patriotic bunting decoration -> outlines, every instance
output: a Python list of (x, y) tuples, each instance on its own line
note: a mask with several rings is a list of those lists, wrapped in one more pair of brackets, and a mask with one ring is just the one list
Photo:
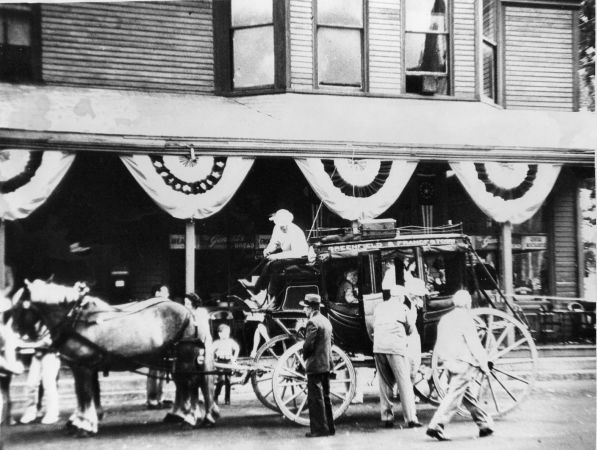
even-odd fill
[(484, 163), (462, 162), (451, 162), (450, 165), (456, 174), (459, 180), (473, 200), (482, 211), (495, 221), (501, 223), (508, 222), (519, 224), (531, 218), (538, 210), (553, 187), (561, 169), (561, 165), (541, 164), (507, 163), (488, 162)]
[(63, 178), (74, 160), (74, 155), (69, 153), (53, 151), (34, 151), (18, 149), (1, 149), (0, 154), (0, 218), (4, 220), (13, 220), (25, 218), (45, 202)]
[(348, 220), (353, 220), (377, 217), (389, 208), (398, 198), (417, 166), (417, 162), (399, 161), (383, 161), (371, 159), (323, 159), (310, 158), (306, 159), (294, 159), (315, 192), (331, 211)]
[(151, 155), (136, 155), (132, 156), (122, 156), (121, 159), (129, 171), (150, 197), (164, 210), (174, 217), (182, 219), (201, 219), (206, 218), (218, 212), (227, 204), (244, 180), (254, 162), (254, 158), (228, 157), (221, 156)]

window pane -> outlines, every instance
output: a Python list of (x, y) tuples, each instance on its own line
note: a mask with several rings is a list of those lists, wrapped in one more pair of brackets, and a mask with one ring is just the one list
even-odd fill
[(273, 25), (263, 27), (235, 30), (233, 36), (234, 77), (233, 82), (234, 88), (269, 85), (274, 85), (274, 54)]
[(14, 16), (6, 19), (5, 25), (7, 28), (7, 44), (18, 46), (30, 46), (31, 44), (30, 25), (28, 16)]
[(447, 40), (447, 36), (443, 35), (416, 33), (407, 33), (405, 37), (405, 49), (406, 71), (421, 71), (446, 73), (448, 51)]
[(483, 0), (483, 35), (486, 37), (495, 41), (496, 39), (496, 17), (495, 0)]
[(338, 25), (356, 27), (362, 27), (363, 23), (363, 5), (362, 0), (318, 0), (317, 5), (317, 19), (319, 24), (332, 25)]
[(413, 31), (427, 31), (429, 30), (445, 32), (447, 30), (446, 17), (446, 4), (447, 0), (406, 0), (406, 8), (405, 12), (406, 24), (406, 30)]
[(249, 26), (253, 25), (268, 24), (272, 23), (273, 19), (273, 0), (231, 0), (231, 21), (232, 27)]
[(4, 42), (4, 38), (5, 34), (4, 29), (4, 23), (5, 19), (0, 15), (0, 44), (3, 44)]
[(361, 30), (319, 28), (318, 33), (318, 79), (320, 84), (329, 84), (361, 86), (362, 71), (361, 68)]
[(496, 76), (495, 47), (485, 44), (484, 43), (483, 50), (483, 84), (484, 94), (489, 97), (495, 100)]
[(406, 75), (406, 92), (410, 93), (432, 95), (436, 94), (443, 95), (449, 95), (449, 84), (447, 76), (421, 75)]

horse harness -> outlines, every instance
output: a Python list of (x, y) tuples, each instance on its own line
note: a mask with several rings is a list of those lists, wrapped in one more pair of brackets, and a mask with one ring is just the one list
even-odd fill
[[(164, 371), (166, 367), (146, 364), (108, 351), (76, 330), (77, 325), (94, 325), (127, 315), (133, 315), (153, 306), (171, 300), (159, 300), (149, 303), (140, 309), (113, 311), (113, 315), (106, 318), (91, 320), (87, 320), (82, 317), (88, 304), (85, 300), (87, 292), (83, 291), (61, 321), (53, 327), (48, 327), (52, 340), (51, 349), (58, 352), (60, 346), (70, 339), (74, 339), (92, 348), (103, 356), (100, 361), (109, 363), (110, 360), (119, 360), (127, 365), (144, 367), (150, 370)], [(180, 339), (191, 322), (193, 313), (189, 312), (172, 342), (166, 348), (163, 360), (169, 363), (165, 377), (144, 372), (133, 368), (129, 371), (150, 377), (169, 380), (176, 360), (176, 349), (179, 344), (186, 343), (195, 343), (202, 342), (198, 337), (198, 327), (195, 322), (195, 332), (193, 338)], [(95, 370), (95, 367), (78, 362), (74, 359), (60, 353), (60, 358), (66, 361), (69, 365), (82, 367)], [(196, 371), (184, 372), (195, 375), (210, 375), (219, 374), (218, 370), (206, 371)], [(108, 375), (110, 369), (104, 369), (104, 376)], [(31, 301), (30, 306), (35, 306)]]

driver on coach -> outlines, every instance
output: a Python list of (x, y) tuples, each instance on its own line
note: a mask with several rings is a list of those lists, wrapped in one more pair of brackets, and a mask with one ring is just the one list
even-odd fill
[(302, 258), (307, 256), (308, 250), (308, 244), (302, 229), (292, 222), (294, 218), (292, 213), (285, 209), (280, 209), (270, 217), (270, 221), (273, 221), (275, 225), (272, 234), (269, 244), (264, 251), (264, 255), (268, 260), (289, 259)]

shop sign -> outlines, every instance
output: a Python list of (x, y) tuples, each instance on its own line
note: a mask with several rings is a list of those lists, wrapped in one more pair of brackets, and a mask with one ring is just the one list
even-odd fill
[[(196, 235), (196, 250), (223, 250), (227, 249), (240, 250), (255, 250), (265, 248), (269, 242), (271, 235), (262, 235), (250, 236), (237, 234), (228, 236), (220, 234), (213, 235)], [(173, 250), (181, 250), (185, 248), (185, 236), (181, 234), (171, 234), (169, 237), (169, 248)]]
[(522, 236), (522, 250), (547, 250), (547, 236), (538, 235), (534, 236)]
[(486, 236), (471, 236), (471, 240), (474, 250), (497, 250), (499, 246), (499, 241), (498, 236), (488, 235)]

